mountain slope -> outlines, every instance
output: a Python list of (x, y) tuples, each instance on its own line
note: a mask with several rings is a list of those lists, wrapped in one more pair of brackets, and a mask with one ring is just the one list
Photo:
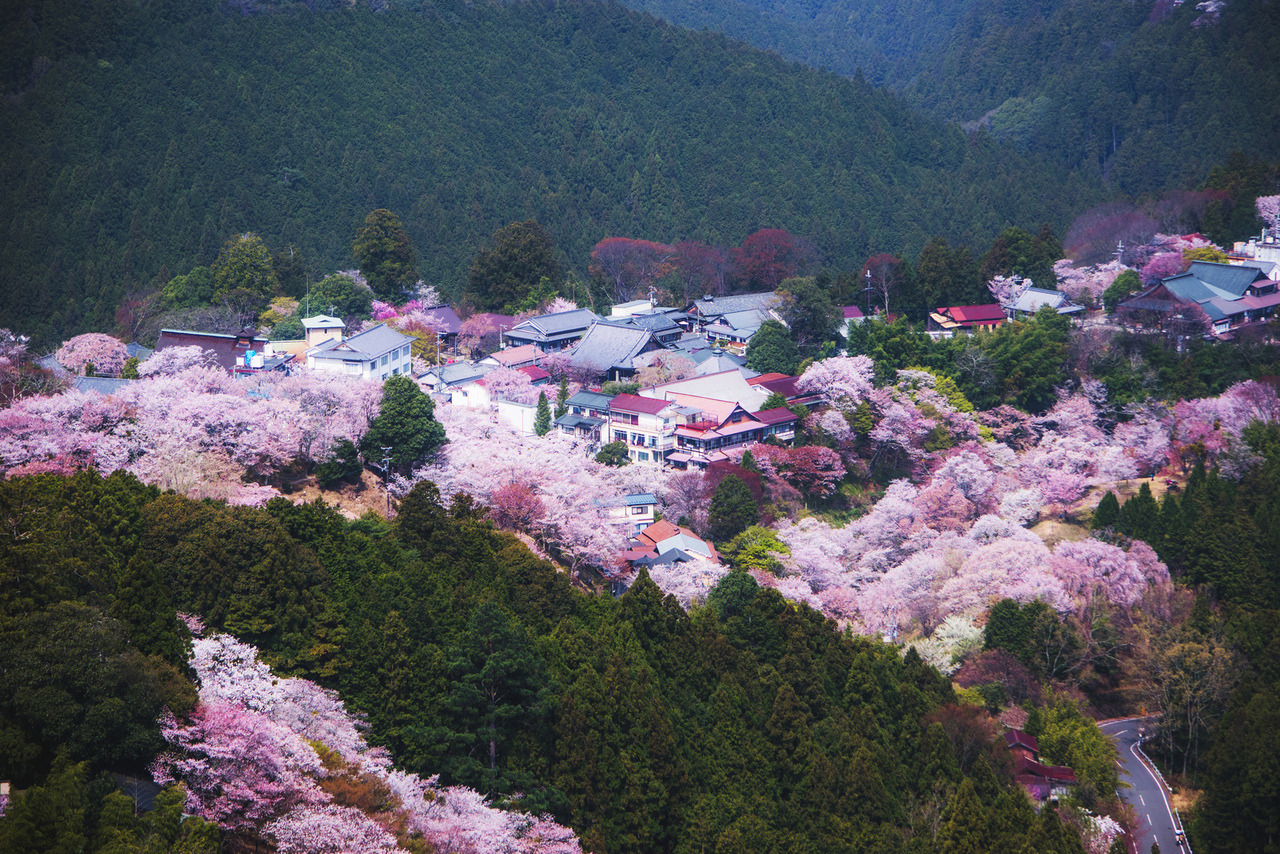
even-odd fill
[(1062, 224), (1095, 194), (1011, 150), (912, 112), (893, 96), (835, 76), (801, 68), (714, 35), (684, 32), (614, 6), (591, 3), (461, 6), (429, 15), (358, 10), (240, 16), (212, 3), (53, 3), (9, 7), (4, 21), (6, 102), (0, 116), (0, 240), (9, 250), (0, 262), (0, 323), (48, 337), (108, 325), (120, 295), (146, 286), (164, 266), (173, 274), (210, 261), (225, 240), (246, 230), (260, 233), (272, 247), (297, 246), (317, 274), (350, 263), (350, 238), (368, 210), (386, 206), (399, 214), (416, 246), (426, 281), (455, 290), (475, 252), (499, 226), (534, 216), (548, 228), (572, 268), (584, 269), (591, 245), (609, 235), (733, 244), (761, 227), (781, 227), (814, 240), (828, 262), (847, 269), (874, 251), (915, 251), (934, 233), (977, 244), (1010, 225)]
[(1026, 149), (1050, 155), (1057, 164), (1089, 173), (1099, 169), (1112, 187), (1134, 195), (1197, 184), (1235, 150), (1273, 160), (1280, 157), (1280, 114), (1262, 82), (1280, 54), (1280, 16), (1271, 0), (1230, 0), (1217, 15), (1195, 3), (1151, 2), (1112, 3), (1095, 0), (1002, 0), (994, 3), (918, 1), (899, 4), (880, 0), (718, 0), (693, 3), (686, 0), (624, 0), (628, 4), (681, 25), (717, 29), (793, 59), (891, 87), (937, 116), (964, 122), (987, 121), (997, 135)]

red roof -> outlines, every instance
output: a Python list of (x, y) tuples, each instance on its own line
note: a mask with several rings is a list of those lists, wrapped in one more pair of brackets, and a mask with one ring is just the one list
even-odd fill
[(789, 409), (782, 407), (772, 409), (759, 411), (754, 414), (754, 417), (763, 423), (771, 425), (798, 420), (796, 414)]
[(1017, 764), (1016, 771), (1017, 776), (1027, 776), (1039, 778), (1054, 782), (1071, 783), (1076, 783), (1076, 776), (1071, 768), (1064, 766), (1048, 766), (1020, 756)]
[(792, 376), (785, 376), (778, 378), (774, 378), (756, 384), (772, 393), (776, 393), (788, 400), (803, 396), (807, 393), (800, 391), (797, 387), (798, 377)]
[(630, 394), (619, 394), (609, 403), (609, 409), (634, 413), (656, 414), (669, 407), (675, 405), (672, 401), (648, 398)]
[(749, 385), (758, 385), (776, 380), (788, 378), (787, 374), (772, 372), (759, 375), (748, 379), (747, 381)]
[(859, 319), (864, 317), (863, 311), (856, 306), (846, 306), (842, 308), (844, 319)]
[(637, 535), (637, 539), (644, 543), (652, 545), (676, 535), (682, 531), (679, 527), (667, 520), (660, 520), (646, 527)]
[(525, 374), (530, 378), (531, 382), (536, 383), (550, 379), (551, 375), (547, 371), (540, 367), (534, 365), (522, 367), (517, 369), (520, 372)]
[(1003, 322), (1006, 318), (1003, 308), (998, 304), (958, 306), (939, 308), (938, 313), (946, 315), (959, 323), (980, 323)]
[(1017, 746), (1025, 748), (1037, 754), (1039, 753), (1037, 738), (1019, 730), (1011, 730), (1005, 733), (1006, 747), (1011, 748)]

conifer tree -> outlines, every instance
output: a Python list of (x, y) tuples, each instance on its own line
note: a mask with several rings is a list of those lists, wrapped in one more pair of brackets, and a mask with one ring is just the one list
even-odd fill
[(535, 416), (534, 427), (535, 434), (540, 437), (545, 435), (551, 430), (551, 412), (545, 392), (540, 392), (539, 394)]
[(1092, 529), (1097, 530), (1103, 530), (1115, 525), (1120, 515), (1120, 506), (1114, 492), (1108, 490), (1095, 509), (1092, 521)]
[(559, 418), (567, 414), (568, 410), (567, 401), (569, 397), (568, 384), (567, 376), (562, 376), (559, 383), (556, 400), (555, 417)]
[(713, 495), (708, 515), (711, 538), (718, 542), (727, 542), (747, 528), (759, 522), (759, 510), (750, 489), (744, 481), (735, 475), (730, 474), (723, 479)]

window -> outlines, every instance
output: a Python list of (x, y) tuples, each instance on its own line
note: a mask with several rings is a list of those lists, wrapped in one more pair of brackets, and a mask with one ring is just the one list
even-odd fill
[(633, 506), (631, 510), (632, 515), (642, 515), (646, 513), (647, 508), (644, 506)]
[(390, 358), (390, 354), (384, 354), (381, 358), (381, 363), (380, 361), (381, 366), (385, 366), (389, 364)]
[(624, 431), (615, 431), (613, 435), (614, 441), (627, 442), (627, 433)]
[(649, 453), (641, 451), (637, 453), (637, 457), (638, 461), (649, 461)]

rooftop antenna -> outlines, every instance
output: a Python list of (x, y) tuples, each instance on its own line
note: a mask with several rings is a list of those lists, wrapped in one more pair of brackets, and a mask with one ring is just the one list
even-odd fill
[(386, 497), (386, 511), (388, 518), (391, 510), (389, 487), (389, 478), (390, 452), (393, 446), (382, 446), (383, 455), (383, 472), (384, 490)]

